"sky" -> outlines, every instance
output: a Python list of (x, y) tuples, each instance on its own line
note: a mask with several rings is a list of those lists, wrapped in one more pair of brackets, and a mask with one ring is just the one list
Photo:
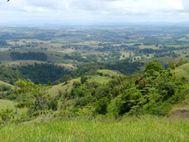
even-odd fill
[(162, 23), (162, 22), (166, 23), (189, 22), (189, 0), (10, 0), (10, 2), (6, 2), (6, 0), (0, 0), (0, 24), (18, 25), (22, 25), (55, 24), (66, 25), (93, 24), (115, 24), (138, 23), (148, 23), (146, 22)]

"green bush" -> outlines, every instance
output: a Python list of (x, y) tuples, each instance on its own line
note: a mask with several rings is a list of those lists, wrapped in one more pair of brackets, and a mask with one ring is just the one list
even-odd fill
[(4, 109), (6, 110), (2, 110), (0, 113), (0, 124), (6, 124), (12, 121), (13, 121), (15, 112), (11, 109)]
[(103, 115), (107, 113), (107, 108), (109, 101), (109, 99), (105, 97), (104, 97), (100, 99), (97, 103), (95, 111), (97, 114), (103, 114)]

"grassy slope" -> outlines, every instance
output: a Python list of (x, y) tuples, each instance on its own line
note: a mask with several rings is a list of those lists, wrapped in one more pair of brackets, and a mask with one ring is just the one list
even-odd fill
[[(8, 100), (0, 99), (0, 113), (4, 111), (11, 110), (16, 114), (14, 114), (16, 119), (16, 117), (19, 117), (23, 115), (26, 115), (27, 109), (28, 108), (20, 108), (22, 109), (16, 108), (16, 102)], [(1, 118), (0, 116), (0, 120), (1, 122)], [(1, 137), (0, 140), (1, 142)], [(0, 127), (1, 129), (1, 125)]]
[[(57, 85), (52, 86), (48, 91), (49, 94), (55, 96), (53, 95), (57, 95), (61, 92), (62, 93), (69, 93), (72, 89), (74, 82), (80, 82), (80, 78), (75, 78), (77, 79), (73, 79), (69, 81), (65, 84), (66, 83), (62, 83)], [(97, 75), (92, 75), (94, 76), (88, 76), (89, 78), (88, 77), (88, 82), (92, 82), (103, 83), (101, 84), (105, 83), (108, 83), (111, 79), (108, 77), (101, 76)]]
[(185, 64), (176, 68), (175, 71), (176, 76), (179, 78), (185, 77), (188, 81), (189, 79), (189, 63)]
[(10, 109), (15, 109), (15, 103), (11, 101), (7, 100), (4, 100), (0, 99), (0, 112), (1, 110)]
[(101, 84), (105, 84), (109, 82), (110, 80), (111, 82), (111, 78), (110, 77), (95, 75), (91, 75), (93, 76), (88, 76), (89, 78), (88, 77), (88, 82), (95, 82)]
[[(18, 113), (25, 113), (26, 112), (26, 108), (20, 109), (16, 109), (15, 105), (16, 105), (16, 103), (12, 101), (8, 100), (0, 99), (0, 112), (7, 109), (14, 110), (14, 111), (17, 110)], [(14, 86), (8, 83), (1, 81), (0, 82), (0, 86), (5, 85), (3, 86), (7, 86), (13, 88)]]
[(14, 87), (10, 84), (0, 80), (0, 86), (3, 85), (11, 87)]
[[(88, 78), (88, 82), (96, 82), (101, 84), (105, 84), (112, 80), (112, 77), (122, 75), (119, 73), (114, 71), (108, 70), (98, 70), (96, 75), (89, 75)], [(71, 90), (73, 86), (74, 81), (75, 82), (79, 82), (80, 80), (80, 78), (75, 78), (77, 79), (73, 79), (69, 81), (65, 84), (66, 83), (62, 83), (57, 85), (52, 86), (48, 91), (49, 94), (55, 96), (53, 95), (58, 95), (60, 92), (65, 93), (69, 93)], [(101, 74), (103, 75), (98, 75)]]
[(183, 102), (178, 104), (175, 106), (174, 107), (171, 111), (170, 114), (171, 117), (174, 118), (188, 119), (189, 121), (189, 98), (187, 98), (187, 99), (183, 101)]
[(101, 75), (105, 76), (113, 77), (117, 76), (121, 76), (122, 74), (116, 71), (105, 69), (100, 69), (102, 70), (97, 70), (98, 75), (99, 74), (103, 74)]
[[(172, 118), (176, 118), (189, 119), (189, 94), (185, 97), (187, 97), (186, 100), (185, 100), (182, 102), (178, 104), (171, 110), (170, 115)], [(184, 64), (180, 66), (175, 69), (175, 73), (177, 78), (186, 78), (184, 79), (189, 80), (189, 63), (185, 63), (187, 64)]]
[(55, 142), (53, 141), (60, 142), (169, 142), (188, 142), (189, 138), (189, 125), (188, 121), (170, 120), (146, 116), (140, 119), (134, 118), (126, 118), (118, 122), (119, 121), (108, 120), (110, 121), (102, 120), (104, 121), (96, 120), (73, 120), (57, 121), (49, 123), (30, 123), (19, 125), (10, 125), (0, 129), (0, 138), (1, 142)]
[(66, 83), (62, 83), (57, 85), (52, 86), (48, 91), (49, 94), (52, 95), (58, 95), (61, 91), (61, 93), (65, 93), (68, 92), (68, 94), (71, 90), (73, 86), (73, 83), (76, 82), (80, 81), (80, 78), (76, 78), (78, 79), (74, 79), (69, 81), (65, 84)]
[[(0, 99), (0, 111), (7, 109), (14, 109), (15, 107), (15, 103), (13, 101), (5, 100)], [(13, 87), (13, 86), (3, 81), (0, 81), (0, 86), (4, 86)], [(0, 91), (0, 93), (1, 93), (1, 92)]]
[[(42, 64), (49, 63), (44, 61), (30, 60), (15, 60), (13, 61), (2, 61), (0, 65), (7, 66), (8, 67), (13, 66), (11, 67), (20, 66), (24, 66), (37, 64), (41, 64), (44, 63)], [(64, 67), (65, 69), (72, 70), (76, 69), (76, 67), (74, 65), (70, 64), (56, 63), (58, 64), (54, 64), (61, 67)]]

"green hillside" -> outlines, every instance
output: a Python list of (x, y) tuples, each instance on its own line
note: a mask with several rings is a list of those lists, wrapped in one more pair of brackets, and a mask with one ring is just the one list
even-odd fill
[(97, 70), (97, 73), (103, 76), (107, 76), (112, 77), (122, 76), (123, 75), (119, 72), (111, 70), (105, 69), (100, 69), (102, 70)]
[[(185, 98), (185, 100), (178, 104), (174, 106), (172, 110), (170, 112), (170, 117), (175, 118), (180, 118), (185, 119), (187, 118), (188, 120), (189, 116), (189, 95), (186, 95)], [(187, 82), (189, 79), (189, 63), (185, 63), (187, 64), (184, 64), (178, 67), (174, 70), (175, 74), (178, 79), (185, 79)]]
[[(55, 85), (51, 87), (50, 88), (48, 91), (50, 95), (55, 95), (55, 96), (59, 94), (60, 93), (70, 93), (70, 92), (72, 89), (74, 83), (76, 82), (80, 82), (81, 78), (77, 78), (66, 82), (67, 83), (61, 83), (57, 85)], [(86, 76), (88, 82), (95, 82), (101, 84), (108, 83), (108, 82), (112, 80), (110, 79), (112, 78), (103, 76), (97, 75), (89, 75), (91, 76)]]
[(15, 109), (15, 103), (13, 101), (5, 100), (0, 99), (0, 111), (7, 109)]
[(170, 117), (173, 118), (185, 119), (189, 119), (189, 95), (185, 97), (187, 98), (186, 99), (180, 103), (174, 106), (172, 110), (170, 112)]
[(184, 79), (189, 80), (189, 63), (185, 63), (187, 64), (184, 64), (180, 66), (175, 69), (175, 73), (177, 78), (186, 78)]
[[(95, 73), (97, 74), (91, 75), (87, 75), (85, 76), (88, 82), (93, 82), (101, 84), (105, 84), (109, 82), (114, 78), (112, 77), (117, 77), (122, 75), (122, 74), (115, 71), (109, 70), (99, 70)], [(72, 91), (73, 85), (76, 82), (80, 82), (81, 78), (80, 76), (79, 78), (73, 79), (69, 81), (55, 85), (49, 88), (48, 93), (53, 96), (55, 96), (61, 93), (70, 93), (71, 89)]]
[(69, 93), (71, 90), (73, 86), (74, 81), (75, 82), (79, 82), (80, 80), (80, 78), (75, 79), (71, 80), (66, 83), (61, 83), (57, 85), (55, 85), (49, 88), (48, 93), (53, 96), (55, 96), (59, 94), (60, 93)]
[(0, 86), (4, 85), (5, 86), (14, 87), (12, 85), (3, 81), (0, 81)]

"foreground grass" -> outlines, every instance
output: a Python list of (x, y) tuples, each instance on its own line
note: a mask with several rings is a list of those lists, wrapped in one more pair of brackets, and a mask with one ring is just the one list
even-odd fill
[(106, 120), (102, 121), (88, 120), (72, 120), (58, 121), (46, 123), (45, 122), (41, 123), (31, 123), (7, 126), (0, 129), (0, 141), (3, 142), (189, 142), (189, 121), (170, 120), (148, 117), (144, 117), (139, 119), (135, 118), (127, 118), (121, 121), (110, 121)]

